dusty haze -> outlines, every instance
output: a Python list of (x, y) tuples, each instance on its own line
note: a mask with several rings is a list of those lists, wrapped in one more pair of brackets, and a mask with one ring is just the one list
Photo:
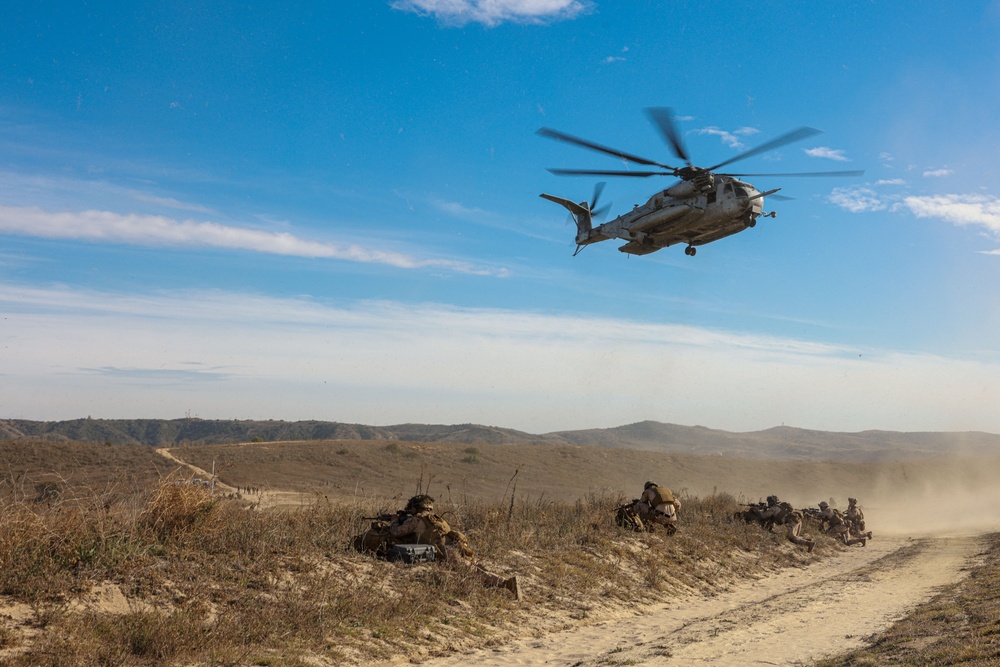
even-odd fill
[(872, 530), (883, 533), (914, 534), (1000, 530), (1000, 457), (878, 462), (866, 463), (740, 460), (724, 456), (703, 456), (573, 445), (500, 445), (359, 441), (326, 441), (178, 447), (171, 450), (181, 458), (208, 470), (214, 464), (226, 483), (317, 493), (331, 497), (343, 496), (403, 499), (416, 492), (419, 485), (440, 499), (460, 502), (509, 498), (511, 493), (528, 501), (574, 500), (590, 493), (609, 493), (636, 497), (649, 479), (683, 494), (702, 496), (726, 491), (745, 502), (756, 502), (773, 493), (799, 507), (815, 507), (822, 499), (843, 510), (849, 496), (858, 498)]

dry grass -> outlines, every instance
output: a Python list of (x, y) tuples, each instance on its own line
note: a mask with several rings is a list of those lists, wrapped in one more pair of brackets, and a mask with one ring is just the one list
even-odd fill
[[(839, 548), (828, 540), (810, 556), (786, 543), (782, 536), (730, 521), (737, 501), (727, 494), (685, 498), (682, 528), (676, 536), (626, 533), (612, 523), (613, 510), (624, 498), (613, 494), (592, 494), (574, 503), (527, 501), (439, 503), (451, 522), (467, 533), (483, 565), (504, 575), (517, 574), (522, 580), (526, 598), (517, 604), (503, 591), (485, 588), (465, 571), (438, 564), (407, 566), (384, 562), (346, 550), (351, 536), (366, 527), (363, 518), (387, 507), (387, 500), (331, 502), (319, 495), (310, 506), (285, 511), (254, 511), (238, 500), (213, 498), (206, 489), (167, 478), (138, 494), (110, 493), (40, 504), (9, 498), (0, 501), (0, 596), (0, 604), (28, 604), (34, 613), (21, 625), (0, 623), (0, 665), (296, 665), (351, 662), (402, 655), (416, 658), (500, 642), (520, 634), (526, 626), (543, 633), (629, 605), (689, 590), (712, 591), (737, 578), (822, 557), (823, 550)], [(101, 602), (94, 590), (110, 587), (124, 595), (116, 608)]]
[(948, 587), (928, 603), (920, 607), (882, 633), (872, 638), (870, 646), (837, 658), (818, 662), (816, 667), (884, 667), (892, 665), (938, 666), (943, 665), (992, 666), (1000, 664), (1000, 551), (1000, 535), (993, 535), (982, 561), (963, 581)]

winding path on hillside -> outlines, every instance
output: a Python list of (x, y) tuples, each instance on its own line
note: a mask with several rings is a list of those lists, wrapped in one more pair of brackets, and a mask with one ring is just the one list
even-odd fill
[[(679, 666), (684, 665), (800, 665), (862, 646), (865, 638), (898, 620), (909, 610), (929, 599), (940, 587), (960, 580), (983, 547), (979, 536), (961, 536), (913, 538), (876, 536), (865, 548), (855, 547), (801, 569), (785, 570), (763, 580), (739, 585), (711, 599), (693, 596), (650, 607), (641, 615), (630, 615), (596, 625), (537, 638), (521, 640), (499, 648), (421, 662), (426, 667), (549, 665), (555, 667), (591, 667), (611, 665)], [(381, 665), (402, 665), (402, 660)]]
[[(313, 494), (292, 491), (277, 491), (269, 489), (261, 489), (258, 495), (250, 496), (246, 499), (253, 501), (257, 508), (266, 507), (293, 506), (308, 504), (314, 500)], [(156, 453), (184, 468), (188, 469), (200, 478), (209, 480), (213, 479), (212, 473), (183, 460), (173, 454), (170, 448), (155, 448)], [(215, 490), (225, 493), (239, 494), (240, 490), (219, 480), (218, 476), (215, 476)]]

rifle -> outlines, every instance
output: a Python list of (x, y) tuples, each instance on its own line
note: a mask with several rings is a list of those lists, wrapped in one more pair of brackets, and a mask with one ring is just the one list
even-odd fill
[(401, 523), (405, 516), (409, 516), (408, 513), (403, 510), (399, 510), (394, 513), (380, 513), (373, 517), (362, 517), (362, 520), (368, 521), (390, 523), (398, 519)]
[(738, 506), (743, 507), (752, 508), (756, 508), (762, 510), (766, 510), (768, 506), (765, 501), (761, 501), (757, 503), (738, 503)]
[(821, 510), (818, 508), (811, 507), (800, 510), (805, 516), (814, 519), (819, 519), (819, 515), (821, 514)]

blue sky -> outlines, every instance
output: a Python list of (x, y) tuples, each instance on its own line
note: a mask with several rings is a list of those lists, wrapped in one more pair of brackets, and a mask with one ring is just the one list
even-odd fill
[[(744, 431), (784, 424), (826, 430), (1000, 430), (1000, 49), (1000, 2), (614, 2), (598, 0), (375, 0), (355, 3), (4, 3), (0, 13), (0, 417), (36, 419), (163, 417), (318, 419), (375, 424), (476, 422), (536, 431), (615, 426), (646, 419)], [(794, 200), (765, 202), (778, 216), (687, 257), (677, 246), (643, 257), (626, 257), (609, 241), (576, 255), (564, 209), (537, 197), (542, 191), (579, 200), (590, 197), (595, 178), (552, 176), (546, 167), (616, 169), (620, 161), (535, 135), (542, 125), (669, 163), (675, 160), (642, 109), (669, 105), (695, 164), (709, 166), (804, 124), (824, 133), (738, 164), (746, 172), (865, 170), (861, 178), (747, 178), (762, 190), (778, 187)], [(617, 216), (673, 182), (667, 179), (610, 179), (604, 196)]]

